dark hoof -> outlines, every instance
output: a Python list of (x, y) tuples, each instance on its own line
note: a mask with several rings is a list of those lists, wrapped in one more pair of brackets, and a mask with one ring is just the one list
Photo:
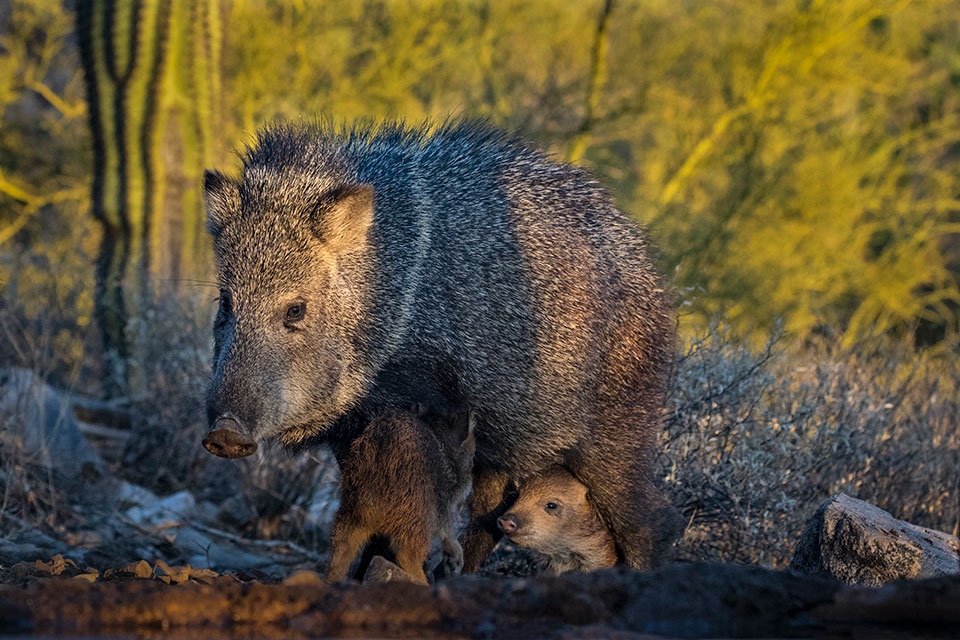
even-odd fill
[(433, 576), (434, 580), (440, 580), (454, 577), (462, 573), (463, 565), (463, 559), (453, 558), (444, 554), (443, 558), (439, 564), (433, 569)]
[(246, 457), (254, 453), (257, 448), (257, 443), (248, 436), (241, 433), (239, 424), (235, 420), (228, 418), (221, 418), (216, 421), (213, 428), (204, 437), (202, 443), (205, 449), (212, 454), (224, 458), (237, 458)]

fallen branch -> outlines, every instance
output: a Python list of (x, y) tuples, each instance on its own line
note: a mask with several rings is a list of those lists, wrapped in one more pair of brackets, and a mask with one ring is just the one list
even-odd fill
[(82, 434), (97, 437), (119, 440), (126, 440), (131, 436), (128, 430), (117, 429), (96, 424), (92, 424), (82, 421), (78, 421), (78, 429)]
[(259, 540), (246, 538), (190, 520), (185, 520), (185, 523), (194, 528), (205, 533), (223, 538), (229, 541), (242, 546), (252, 546), (267, 549), (287, 548), (289, 550), (302, 555), (314, 561), (320, 561), (325, 559), (321, 555), (306, 549), (290, 541), (274, 540)]
[(112, 400), (102, 400), (71, 394), (68, 398), (76, 418), (82, 422), (90, 423), (117, 430), (130, 430), (132, 422), (132, 414), (131, 410), (132, 400), (128, 398), (120, 398)]

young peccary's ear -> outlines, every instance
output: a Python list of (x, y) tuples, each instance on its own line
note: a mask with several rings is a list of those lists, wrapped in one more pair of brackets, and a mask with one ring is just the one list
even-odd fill
[(347, 250), (361, 244), (366, 237), (373, 221), (375, 193), (373, 185), (368, 184), (359, 184), (340, 187), (325, 197), (314, 212), (314, 227), (316, 235), (333, 251)]
[(473, 436), (476, 419), (475, 412), (471, 410), (467, 411), (461, 412), (454, 417), (453, 424), (454, 431), (458, 439), (461, 444), (466, 442)]
[(207, 215), (207, 232), (216, 237), (230, 218), (238, 213), (240, 206), (239, 185), (234, 181), (218, 171), (208, 170), (204, 172), (203, 196)]

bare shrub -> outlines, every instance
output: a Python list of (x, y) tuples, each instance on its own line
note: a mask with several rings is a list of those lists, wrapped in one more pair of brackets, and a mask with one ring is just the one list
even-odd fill
[(876, 504), (900, 518), (945, 531), (956, 531), (958, 516), (958, 475), (960, 468), (960, 436), (955, 426), (960, 415), (960, 376), (954, 363), (934, 360), (894, 345), (838, 351), (815, 347), (787, 350), (780, 335), (774, 335), (763, 349), (754, 350), (734, 338), (725, 326), (715, 325), (703, 335), (688, 341), (679, 362), (667, 418), (661, 458), (667, 493), (688, 519), (688, 527), (678, 549), (681, 557), (755, 563), (786, 567), (804, 524), (824, 498), (840, 491)]
[[(40, 524), (49, 529), (60, 527), (74, 519), (74, 503), (83, 501), (84, 495), (76, 480), (78, 470), (89, 457), (90, 450), (82, 451), (75, 446), (82, 437), (75, 434), (68, 394), (54, 390), (53, 384), (62, 389), (75, 389), (82, 379), (83, 367), (57, 354), (64, 341), (63, 319), (44, 314), (31, 319), (15, 304), (8, 304), (5, 298), (0, 298), (0, 524), (0, 531), (7, 535), (16, 529), (30, 529)], [(92, 484), (100, 480), (99, 470), (91, 469), (82, 476)], [(65, 461), (70, 469), (60, 469), (59, 464)], [(73, 353), (82, 352), (82, 344)]]

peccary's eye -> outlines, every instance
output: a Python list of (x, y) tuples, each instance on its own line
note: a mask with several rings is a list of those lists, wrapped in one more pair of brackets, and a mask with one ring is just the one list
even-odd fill
[(232, 301), (231, 297), (230, 292), (225, 290), (221, 290), (219, 298), (219, 311), (226, 315), (232, 313)]
[(285, 313), (285, 323), (291, 324), (299, 322), (304, 318), (306, 306), (304, 302), (296, 302), (288, 306)]
[(552, 502), (548, 502), (545, 506), (545, 510), (549, 512), (551, 511), (555, 511), (558, 507), (557, 503)]

